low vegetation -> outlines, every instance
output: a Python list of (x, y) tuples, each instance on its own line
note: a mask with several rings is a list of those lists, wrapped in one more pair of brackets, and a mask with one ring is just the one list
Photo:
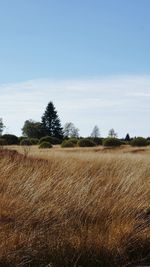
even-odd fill
[(48, 142), (54, 145), (62, 143), (61, 142), (61, 140), (55, 137), (47, 136), (42, 137), (39, 141), (39, 144), (43, 142)]
[(50, 142), (42, 141), (44, 142), (40, 143), (39, 148), (52, 148), (52, 144)]
[(19, 144), (19, 140), (18, 137), (12, 134), (5, 134), (0, 137), (5, 140), (8, 146), (9, 145), (14, 145)]
[(8, 145), (7, 144), (7, 143), (5, 139), (0, 138), (0, 146)]
[(104, 146), (117, 147), (122, 145), (122, 142), (117, 138), (109, 137), (103, 140), (103, 144)]
[(21, 146), (28, 146), (32, 145), (32, 143), (30, 139), (26, 138), (25, 138), (21, 140), (20, 143)]
[(96, 143), (94, 141), (89, 138), (82, 138), (84, 139), (80, 139), (78, 142), (78, 146), (81, 147), (92, 147), (96, 146)]
[(64, 140), (61, 145), (62, 148), (74, 147), (77, 145), (71, 140)]
[(37, 138), (30, 138), (30, 141), (32, 145), (37, 145), (39, 143), (39, 139)]
[(75, 145), (79, 144), (78, 143), (78, 140), (80, 139), (77, 138), (70, 138), (69, 141), (70, 141)]
[[(30, 147), (31, 152), (34, 151), (34, 156), (25, 157), (17, 152), (2, 149), (0, 152), (0, 201), (1, 205), (0, 212), (0, 266), (4, 267), (44, 267), (48, 266), (59, 267), (99, 267), (117, 267), (143, 265), (148, 265), (150, 261), (150, 231), (149, 227), (150, 219), (150, 187), (149, 183), (150, 171), (150, 160), (148, 155), (125, 154), (117, 152), (113, 153), (100, 153), (96, 148), (82, 149), (78, 154), (78, 148), (72, 148), (76, 153), (61, 149), (52, 149), (48, 151), (49, 155), (48, 158), (46, 152)], [(40, 155), (43, 155), (43, 159), (40, 159)]]
[(147, 146), (148, 145), (148, 141), (144, 138), (142, 137), (138, 137), (136, 138), (135, 138), (129, 143), (133, 146), (139, 146), (137, 147)]

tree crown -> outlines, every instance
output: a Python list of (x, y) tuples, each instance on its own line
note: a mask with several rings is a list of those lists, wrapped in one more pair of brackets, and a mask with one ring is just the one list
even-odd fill
[(57, 112), (53, 103), (54, 102), (49, 102), (44, 113), (42, 117), (42, 126), (45, 133), (45, 135), (49, 135), (53, 137), (61, 138), (63, 137), (63, 133), (60, 120), (58, 116)]

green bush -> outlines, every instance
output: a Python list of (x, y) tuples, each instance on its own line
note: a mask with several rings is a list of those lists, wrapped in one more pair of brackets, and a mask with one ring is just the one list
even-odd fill
[(0, 146), (8, 145), (7, 144), (7, 143), (5, 139), (0, 138)]
[(130, 141), (120, 140), (123, 146), (124, 145), (129, 145), (130, 143)]
[(31, 146), (32, 144), (30, 140), (31, 139), (25, 138), (27, 139), (23, 139), (20, 143), (21, 146)]
[(122, 145), (121, 139), (120, 141), (118, 138), (111, 137), (113, 138), (109, 137), (107, 139), (106, 137), (103, 141), (103, 145), (109, 147), (118, 147)]
[(75, 147), (75, 144), (70, 140), (64, 140), (61, 145), (62, 148), (73, 147)]
[(62, 140), (58, 138), (54, 137), (51, 137), (51, 144), (55, 145), (63, 143), (62, 142)]
[(19, 136), (21, 137), (18, 137), (19, 144), (20, 144), (22, 140), (27, 139), (27, 137), (23, 136)]
[(150, 144), (150, 140), (148, 138), (147, 143), (148, 147)]
[(37, 145), (39, 143), (39, 139), (35, 138), (30, 138), (30, 141), (32, 145)]
[(75, 145), (77, 145), (78, 141), (78, 139), (76, 138), (70, 138), (69, 141), (73, 143)]
[(135, 138), (130, 142), (131, 146), (139, 146), (139, 147), (143, 146), (147, 146), (148, 145), (148, 141), (144, 138), (142, 137), (139, 137)]
[(85, 139), (80, 139), (78, 142), (78, 146), (81, 147), (92, 147), (96, 146), (96, 143), (95, 142), (88, 138), (83, 138)]
[(61, 140), (55, 137), (48, 136), (44, 136), (46, 137), (42, 137), (39, 141), (39, 145), (40, 144), (43, 142), (48, 142), (54, 145), (62, 143), (61, 142)]
[(4, 134), (1, 138), (5, 140), (8, 146), (9, 145), (15, 145), (19, 143), (19, 140), (17, 136), (10, 134)]
[(49, 142), (42, 142), (39, 146), (39, 148), (44, 148), (42, 149), (47, 148), (52, 148), (52, 144)]
[(103, 138), (97, 137), (90, 137), (89, 139), (93, 141), (96, 145), (102, 145), (103, 141)]

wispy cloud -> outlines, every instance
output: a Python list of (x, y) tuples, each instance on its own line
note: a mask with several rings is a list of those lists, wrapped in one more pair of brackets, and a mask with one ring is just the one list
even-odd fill
[(36, 120), (40, 120), (42, 114), (48, 102), (52, 100), (56, 107), (63, 124), (67, 121), (73, 121), (81, 131), (81, 134), (86, 135), (90, 134), (92, 128), (96, 123), (100, 127), (102, 135), (106, 135), (110, 127), (114, 127), (118, 131), (119, 135), (123, 135), (128, 131), (133, 135), (149, 135), (147, 123), (150, 115), (150, 107), (149, 103), (150, 91), (150, 75), (132, 76), (125, 75), (123, 76), (111, 76), (82, 80), (33, 80), (21, 83), (7, 84), (0, 85), (0, 117), (2, 116), (9, 131), (17, 134), (21, 134), (20, 130), (25, 120), (32, 118)]
[[(150, 97), (150, 93), (142, 92), (132, 92), (134, 93), (130, 93), (129, 96), (134, 97), (142, 97), (147, 98), (145, 97)], [(149, 90), (150, 90), (150, 89), (149, 88)]]

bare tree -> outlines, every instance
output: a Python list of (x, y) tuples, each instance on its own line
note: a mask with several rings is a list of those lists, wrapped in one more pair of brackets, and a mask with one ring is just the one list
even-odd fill
[(1, 117), (0, 119), (0, 136), (1, 136), (3, 131), (5, 127), (3, 123), (3, 121)]
[(108, 135), (109, 137), (114, 138), (112, 137), (116, 138), (117, 136), (117, 134), (113, 128), (109, 130)]
[(96, 125), (95, 125), (91, 134), (91, 137), (97, 138), (95, 137), (100, 137), (100, 131), (98, 126)]
[(67, 122), (64, 126), (63, 130), (64, 136), (65, 137), (72, 137), (70, 138), (75, 137), (75, 138), (79, 137), (79, 129), (75, 127), (75, 125), (71, 122)]

